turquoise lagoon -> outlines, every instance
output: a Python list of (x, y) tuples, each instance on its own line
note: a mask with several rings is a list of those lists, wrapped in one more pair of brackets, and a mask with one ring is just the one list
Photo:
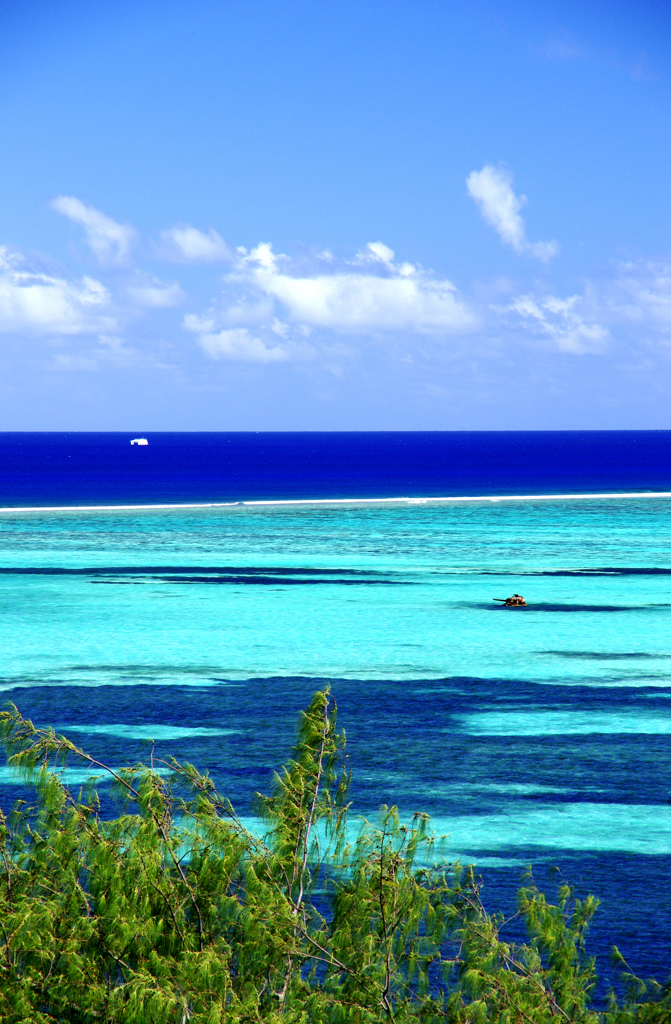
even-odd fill
[[(671, 843), (671, 498), (632, 498), (449, 502), (420, 501), (245, 505), (209, 508), (4, 513), (0, 518), (0, 684), (3, 696), (39, 722), (52, 724), (113, 765), (146, 756), (149, 741), (210, 771), (243, 814), (251, 814), (253, 792), (268, 788), (272, 769), (288, 752), (298, 711), (317, 687), (331, 685), (348, 738), (356, 810), (371, 816), (382, 803), (397, 803), (405, 816), (426, 809), (446, 839), (447, 856), (477, 861), (494, 901), (509, 902), (524, 864), (532, 862), (543, 877), (555, 863), (566, 877), (602, 896), (604, 908), (594, 934), (600, 956), (613, 941), (646, 973), (669, 973), (671, 904), (668, 889)], [(5, 769), (0, 776), (0, 797), (5, 807), (22, 788)], [(528, 609), (503, 609), (493, 601), (517, 591), (526, 596)]]

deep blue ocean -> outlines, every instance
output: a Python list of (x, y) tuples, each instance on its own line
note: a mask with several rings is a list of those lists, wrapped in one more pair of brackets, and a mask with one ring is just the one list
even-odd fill
[[(147, 756), (149, 742), (208, 771), (245, 817), (253, 816), (253, 793), (269, 788), (272, 771), (289, 752), (297, 715), (316, 688), (330, 684), (348, 740), (354, 809), (370, 817), (382, 803), (396, 803), (404, 816), (426, 810), (447, 839), (448, 858), (477, 863), (490, 909), (510, 910), (527, 863), (541, 886), (555, 885), (553, 870), (602, 901), (590, 938), (604, 979), (600, 994), (618, 979), (607, 953), (614, 942), (638, 972), (666, 981), (671, 967), (671, 496), (671, 432), (215, 434), (0, 434), (0, 689), (39, 724), (52, 724), (114, 767)], [(0, 805), (6, 810), (26, 789), (3, 766), (0, 770)], [(505, 610), (494, 599), (523, 593), (529, 607)], [(431, 500), (461, 496), (483, 499), (468, 502)], [(146, 436), (147, 446), (130, 446), (135, 436)]]
[(572, 493), (608, 491), (663, 491), (671, 489), (671, 431), (572, 432), (162, 433), (147, 435), (148, 446), (130, 446), (130, 433), (0, 433), (0, 506), (221, 502), (273, 499)]

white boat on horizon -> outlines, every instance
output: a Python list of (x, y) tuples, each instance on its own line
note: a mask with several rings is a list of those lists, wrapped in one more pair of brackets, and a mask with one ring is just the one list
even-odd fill
[(133, 445), (147, 446), (149, 441), (145, 438), (134, 438), (136, 439), (131, 439), (130, 444)]

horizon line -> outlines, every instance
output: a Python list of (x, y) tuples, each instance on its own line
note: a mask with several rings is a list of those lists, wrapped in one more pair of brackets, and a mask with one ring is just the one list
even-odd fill
[[(527, 427), (467, 428), (460, 427), (450, 428), (431, 428), (414, 427), (405, 429), (381, 427), (379, 428), (319, 428), (299, 429), (291, 428), (269, 429), (190, 429), (181, 430), (169, 429), (151, 429), (138, 432), (142, 434), (319, 434), (355, 433), (359, 434), (384, 433), (400, 434), (421, 433), (488, 433), (492, 434), (507, 433), (671, 433), (671, 427)], [(130, 435), (134, 431), (127, 429), (111, 429), (103, 430), (62, 428), (49, 430), (45, 429), (0, 429), (0, 437), (11, 434), (101, 434)]]

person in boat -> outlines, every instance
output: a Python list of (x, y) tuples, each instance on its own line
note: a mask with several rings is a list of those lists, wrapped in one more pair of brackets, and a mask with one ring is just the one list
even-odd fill
[(527, 606), (527, 603), (522, 595), (516, 593), (511, 597), (504, 599), (493, 599), (502, 603), (507, 607), (516, 606)]

